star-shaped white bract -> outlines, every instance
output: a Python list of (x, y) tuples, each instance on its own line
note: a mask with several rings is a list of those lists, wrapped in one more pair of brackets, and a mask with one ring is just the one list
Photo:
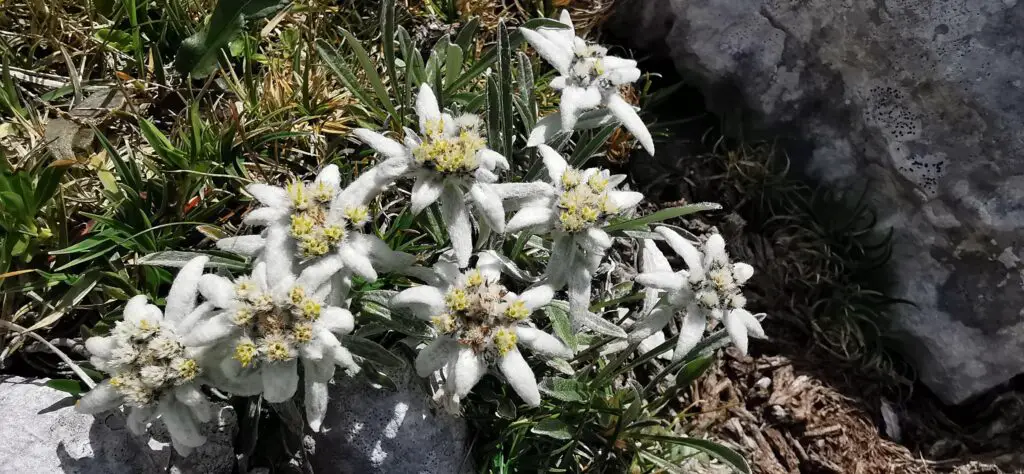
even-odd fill
[(353, 273), (371, 282), (377, 279), (377, 271), (394, 271), (411, 265), (415, 260), (414, 256), (392, 250), (377, 237), (362, 231), (370, 216), (367, 204), (395, 175), (392, 164), (381, 164), (367, 171), (345, 188), (341, 188), (338, 166), (332, 165), (326, 166), (312, 183), (293, 182), (284, 187), (261, 184), (251, 184), (245, 189), (263, 205), (246, 216), (243, 223), (267, 228), (260, 234), (221, 239), (217, 244), (220, 249), (247, 255), (257, 255), (256, 262), (265, 261), (270, 269), (292, 271), (293, 262), (299, 261), (302, 266), (319, 265), (322, 271), (333, 271), (347, 275)]
[(187, 334), (205, 313), (207, 306), (196, 304), (198, 284), (208, 257), (197, 257), (186, 264), (176, 276), (166, 300), (164, 313), (142, 295), (131, 298), (125, 306), (122, 321), (117, 322), (109, 336), (88, 338), (85, 344), (92, 356), (90, 360), (96, 368), (112, 374), (112, 378), (105, 380), (81, 398), (76, 407), (79, 412), (94, 414), (128, 405), (128, 428), (137, 435), (145, 431), (148, 423), (158, 418), (166, 424), (174, 449), (184, 456), (206, 441), (200, 427), (212, 417), (211, 404), (200, 390), (198, 379), (200, 372), (196, 349), (183, 344), (182, 335)]
[(395, 163), (395, 169), (404, 168), (415, 180), (412, 190), (411, 210), (415, 215), (440, 199), (441, 214), (447, 228), (453, 249), (461, 266), (467, 266), (473, 250), (471, 210), (466, 206), (467, 196), (482, 223), (500, 234), (505, 230), (504, 209), (492, 187), (497, 180), (496, 169), (509, 169), (507, 158), (487, 147), (487, 142), (481, 135), (481, 121), (478, 116), (470, 114), (455, 117), (441, 111), (434, 93), (428, 85), (423, 84), (417, 96), (416, 109), (419, 120), (420, 135), (405, 128), (404, 145), (373, 131), (359, 128), (353, 132), (356, 137), (389, 159), (385, 163)]
[(742, 285), (753, 275), (754, 269), (746, 263), (730, 263), (722, 237), (717, 234), (709, 236), (701, 252), (685, 238), (671, 229), (662, 226), (656, 229), (673, 251), (683, 259), (689, 269), (673, 271), (668, 261), (653, 242), (645, 243), (644, 249), (646, 268), (636, 277), (636, 281), (650, 288), (664, 292), (660, 302), (634, 328), (629, 340), (642, 341), (661, 331), (676, 314), (681, 314), (679, 337), (672, 357), (677, 361), (697, 345), (703, 336), (709, 318), (715, 321), (722, 321), (728, 334), (741, 353), (747, 354), (748, 336), (764, 338), (765, 334), (757, 318), (744, 308), (746, 300), (742, 293)]
[(560, 154), (546, 145), (541, 144), (538, 148), (549, 176), (550, 183), (504, 183), (495, 186), (502, 198), (513, 201), (509, 207), (520, 207), (505, 227), (507, 232), (514, 232), (526, 229), (539, 234), (550, 233), (553, 240), (547, 275), (547, 283), (558, 290), (567, 284), (571, 312), (575, 315), (588, 310), (592, 277), (613, 240), (603, 229), (609, 219), (634, 208), (644, 198), (641, 193), (614, 189), (625, 179), (624, 175), (611, 175), (608, 171), (595, 168), (581, 170), (570, 167)]
[(330, 285), (325, 284), (332, 273), (323, 262), (309, 267), (297, 276), (285, 269), (274, 269), (264, 262), (258, 262), (250, 275), (233, 281), (221, 276), (210, 274), (203, 275), (199, 282), (199, 290), (213, 310), (211, 316), (198, 324), (183, 340), (194, 346), (209, 346), (219, 360), (210, 367), (209, 376), (217, 386), (241, 395), (262, 394), (264, 399), (273, 403), (284, 402), (295, 394), (299, 380), (298, 363), (303, 363), (304, 401), (308, 423), (315, 431), (319, 429), (327, 408), (327, 386), (334, 374), (336, 364), (354, 373), (359, 370), (350, 352), (342, 345), (337, 336), (350, 333), (354, 326), (354, 318), (348, 310), (324, 304)]
[(440, 370), (446, 380), (444, 391), (454, 406), (468, 394), (494, 363), (515, 391), (530, 406), (539, 406), (540, 398), (536, 377), (518, 349), (522, 345), (543, 356), (566, 359), (573, 357), (573, 351), (558, 339), (530, 325), (530, 314), (549, 303), (555, 292), (547, 285), (535, 286), (518, 295), (507, 290), (500, 282), (500, 262), (487, 252), (479, 254), (477, 268), (464, 272), (452, 261), (441, 261), (434, 266), (437, 277), (433, 285), (418, 286), (402, 291), (391, 300), (392, 308), (408, 308), (418, 317), (432, 322), (436, 338), (420, 351), (415, 363), (416, 372), (424, 378)]
[(633, 107), (619, 93), (619, 86), (636, 82), (641, 74), (635, 61), (608, 55), (606, 48), (595, 44), (589, 44), (582, 38), (576, 36), (569, 13), (563, 10), (559, 21), (569, 27), (567, 29), (541, 28), (534, 30), (519, 28), (524, 37), (559, 74), (551, 83), (551, 87), (562, 91), (559, 114), (543, 118), (532, 133), (529, 145), (535, 145), (539, 137), (548, 136), (547, 128), (560, 126), (563, 131), (573, 130), (580, 115), (588, 109), (604, 107), (628, 130), (635, 136), (648, 153), (654, 154), (653, 140), (646, 126)]

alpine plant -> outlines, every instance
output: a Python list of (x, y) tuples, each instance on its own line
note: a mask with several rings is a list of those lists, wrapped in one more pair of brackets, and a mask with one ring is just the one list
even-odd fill
[(261, 394), (268, 402), (277, 403), (291, 399), (296, 392), (299, 381), (298, 365), (302, 363), (307, 422), (314, 431), (319, 429), (326, 411), (328, 385), (338, 365), (353, 373), (359, 370), (351, 354), (339, 341), (338, 336), (350, 333), (355, 325), (353, 315), (346, 309), (325, 304), (325, 297), (331, 287), (324, 282), (331, 272), (323, 270), (323, 264), (309, 267), (297, 276), (285, 268), (271, 268), (266, 262), (258, 262), (250, 275), (238, 278), (233, 281), (219, 275), (205, 274), (199, 279), (199, 290), (213, 309), (211, 316), (197, 325), (184, 340), (193, 346), (210, 346), (211, 356), (220, 360), (211, 366), (210, 377), (216, 385), (238, 394), (252, 395)]
[(440, 201), (441, 214), (448, 231), (453, 249), (461, 267), (467, 266), (473, 251), (472, 218), (466, 202), (468, 197), (479, 219), (490, 230), (500, 233), (504, 232), (504, 208), (492, 186), (498, 179), (497, 170), (509, 170), (509, 164), (503, 155), (488, 148), (481, 131), (482, 120), (474, 114), (464, 114), (456, 117), (441, 111), (434, 93), (427, 84), (422, 84), (417, 96), (415, 108), (419, 121), (420, 134), (405, 128), (404, 144), (367, 129), (358, 129), (353, 132), (355, 136), (388, 159), (385, 163), (396, 161), (396, 169), (405, 169), (405, 174), (414, 178), (411, 199), (411, 212), (418, 214), (435, 202)]
[(674, 317), (680, 316), (678, 341), (672, 358), (677, 361), (687, 355), (701, 340), (709, 319), (714, 322), (722, 322), (733, 343), (741, 353), (747, 354), (748, 336), (766, 338), (758, 318), (745, 309), (746, 299), (742, 293), (742, 286), (754, 273), (753, 267), (743, 262), (731, 263), (726, 252), (724, 239), (718, 234), (711, 235), (704, 244), (702, 252), (680, 234), (661, 225), (655, 231), (664, 238), (669, 247), (685, 262), (687, 269), (674, 271), (663, 254), (653, 242), (645, 243), (644, 252), (649, 265), (634, 280), (649, 288), (664, 292), (660, 302), (635, 326), (630, 336), (630, 341), (643, 341), (665, 328)]
[(625, 180), (625, 175), (612, 175), (606, 170), (591, 168), (582, 170), (571, 167), (559, 153), (546, 145), (539, 145), (538, 149), (548, 173), (549, 182), (497, 184), (499, 195), (514, 202), (510, 207), (520, 207), (506, 225), (506, 232), (528, 230), (537, 234), (549, 234), (552, 239), (551, 253), (547, 268), (547, 283), (558, 290), (567, 284), (571, 312), (576, 318), (588, 309), (590, 298), (592, 276), (612, 244), (612, 238), (602, 229), (610, 219), (633, 209), (644, 198), (641, 193), (615, 189)]
[(544, 129), (560, 126), (562, 131), (570, 131), (574, 129), (581, 114), (590, 109), (605, 108), (628, 130), (633, 134), (649, 154), (653, 155), (655, 150), (650, 132), (634, 108), (620, 94), (620, 87), (637, 81), (641, 74), (634, 60), (608, 55), (605, 47), (590, 43), (576, 35), (569, 12), (563, 10), (559, 21), (568, 28), (539, 28), (535, 31), (527, 28), (519, 28), (524, 37), (559, 74), (550, 84), (551, 88), (562, 91), (559, 112), (540, 121), (531, 135), (530, 145), (535, 145), (538, 137), (548, 135)]
[(530, 406), (539, 406), (540, 398), (536, 377), (518, 348), (525, 347), (544, 357), (568, 359), (573, 356), (572, 350), (558, 339), (532, 326), (529, 320), (531, 314), (551, 301), (555, 291), (548, 285), (535, 286), (517, 295), (501, 284), (500, 264), (496, 257), (485, 252), (480, 254), (475, 268), (463, 271), (451, 260), (440, 260), (434, 267), (437, 278), (432, 285), (417, 286), (400, 292), (391, 301), (392, 307), (408, 309), (418, 317), (431, 322), (435, 338), (420, 351), (415, 363), (416, 372), (424, 378), (438, 372), (446, 382), (442, 390), (449, 407), (456, 407), (478, 382), (492, 365), (496, 366), (517, 394)]
[(91, 362), (96, 368), (113, 375), (82, 397), (75, 407), (80, 412), (92, 415), (124, 406), (128, 408), (127, 426), (133, 434), (139, 435), (145, 432), (150, 422), (160, 418), (166, 426), (175, 450), (184, 456), (206, 441), (200, 426), (211, 419), (212, 406), (199, 388), (201, 371), (197, 359), (199, 351), (183, 342), (182, 335), (187, 334), (208, 308), (206, 304), (197, 305), (198, 284), (208, 257), (197, 257), (186, 264), (177, 275), (169, 291), (163, 313), (157, 306), (148, 303), (145, 295), (132, 297), (124, 308), (122, 321), (117, 322), (108, 336), (87, 338), (85, 345), (91, 356)]
[(342, 276), (354, 274), (373, 282), (377, 277), (377, 267), (387, 271), (398, 270), (413, 263), (415, 256), (393, 251), (377, 237), (362, 230), (371, 218), (368, 203), (395, 175), (393, 164), (381, 164), (369, 170), (345, 188), (341, 188), (339, 168), (335, 165), (329, 165), (322, 170), (312, 183), (294, 181), (283, 187), (261, 184), (251, 184), (245, 189), (263, 205), (247, 214), (243, 222), (249, 225), (266, 227), (261, 234), (220, 239), (217, 244), (220, 249), (246, 255), (256, 255), (258, 261), (265, 261), (271, 269), (290, 269), (296, 260), (303, 266), (320, 265), (322, 270)]

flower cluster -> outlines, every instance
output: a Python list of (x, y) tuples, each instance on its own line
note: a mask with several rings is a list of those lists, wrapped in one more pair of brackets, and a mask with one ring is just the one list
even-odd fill
[[(582, 110), (605, 107), (653, 154), (651, 137), (635, 110), (620, 97), (617, 88), (640, 78), (635, 62), (608, 55), (606, 50), (575, 36), (568, 13), (560, 19), (569, 29), (522, 29), (523, 35), (561, 74), (551, 85), (563, 91), (559, 114), (542, 119), (526, 144), (535, 147), (547, 172), (547, 181), (499, 183), (499, 173), (511, 170), (507, 158), (489, 148), (480, 116), (443, 111), (430, 85), (422, 84), (414, 99), (419, 132), (405, 128), (400, 142), (370, 129), (355, 129), (352, 135), (385, 158), (344, 186), (338, 166), (325, 166), (312, 182), (293, 181), (286, 185), (252, 184), (245, 189), (260, 205), (245, 216), (244, 224), (263, 228), (257, 233), (221, 239), (217, 247), (252, 258), (252, 272), (231, 278), (203, 271), (208, 259), (199, 256), (183, 266), (170, 289), (163, 313), (140, 296), (130, 300), (111, 335), (86, 341), (95, 366), (113, 376), (83, 398), (78, 409), (92, 414), (127, 404), (132, 431), (142, 432), (149, 421), (160, 417), (168, 427), (176, 448), (183, 454), (204, 442), (199, 425), (209, 418), (209, 403), (199, 388), (203, 383), (237, 395), (259, 395), (272, 404), (289, 401), (301, 390), (308, 425), (319, 431), (327, 408), (328, 387), (339, 365), (350, 373), (360, 370), (356, 357), (344, 344), (357, 323), (346, 302), (355, 276), (374, 283), (382, 273), (403, 273), (426, 283), (401, 291), (390, 300), (392, 309), (406, 309), (433, 326), (415, 361), (416, 373), (444, 380), (439, 395), (454, 409), (493, 365), (527, 405), (540, 404), (537, 378), (519, 349), (525, 348), (541, 358), (572, 359), (574, 351), (560, 339), (537, 328), (530, 317), (565, 287), (574, 328), (596, 324), (590, 311), (591, 282), (613, 241), (607, 225), (633, 211), (644, 195), (619, 189), (626, 177), (599, 168), (573, 168), (559, 152), (543, 143), (553, 122), (567, 132), (579, 127)], [(754, 271), (748, 264), (729, 263), (721, 236), (710, 237), (702, 253), (678, 234), (661, 227), (657, 231), (690, 268), (675, 273), (653, 242), (645, 242), (643, 272), (635, 279), (646, 286), (646, 318), (636, 324), (629, 339), (650, 342), (677, 312), (684, 315), (675, 357), (682, 357), (701, 339), (707, 319), (722, 320), (737, 346), (745, 352), (747, 334), (764, 337), (757, 319), (745, 310), (741, 287)], [(408, 209), (415, 215), (437, 202), (452, 247), (430, 268), (415, 266), (416, 256), (396, 251), (366, 228), (368, 222), (388, 223), (370, 210), (376, 195), (403, 178), (412, 178)], [(475, 267), (469, 268), (476, 247), (502, 248), (488, 236), (524, 232), (539, 235), (550, 255), (543, 279), (518, 295), (502, 282), (502, 270), (515, 267), (493, 250), (477, 251)], [(516, 212), (506, 224), (506, 211)]]
[(553, 240), (547, 275), (548, 283), (557, 289), (567, 285), (571, 311), (578, 318), (589, 306), (592, 277), (613, 240), (602, 228), (610, 219), (634, 208), (644, 198), (641, 193), (614, 189), (626, 179), (623, 175), (610, 175), (609, 171), (593, 168), (582, 170), (572, 168), (560, 154), (546, 145), (539, 145), (538, 149), (548, 172), (549, 183), (542, 182), (527, 184), (514, 183), (499, 185), (499, 194), (512, 201), (525, 194), (534, 196), (527, 201), (514, 204), (520, 208), (506, 226), (506, 231), (513, 232), (526, 229), (539, 233), (550, 233)]
[(489, 148), (480, 131), (481, 118), (471, 114), (466, 114), (456, 117), (441, 111), (434, 93), (426, 83), (418, 91), (415, 110), (419, 119), (420, 136), (410, 129), (405, 129), (404, 145), (368, 129), (355, 130), (354, 135), (393, 162), (403, 172), (392, 176), (396, 179), (402, 175), (408, 175), (415, 179), (412, 189), (411, 210), (415, 215), (440, 199), (442, 218), (447, 228), (453, 249), (460, 265), (467, 266), (473, 249), (471, 212), (465, 204), (468, 196), (481, 222), (498, 233), (504, 232), (505, 218), (501, 201), (491, 185), (499, 180), (496, 171), (500, 169), (508, 170), (509, 165), (505, 157)]
[(419, 376), (426, 376), (441, 370), (446, 376), (445, 394), (450, 400), (449, 406), (457, 406), (459, 400), (467, 395), (486, 372), (488, 365), (495, 364), (514, 389), (526, 403), (535, 406), (541, 403), (536, 378), (517, 347), (522, 345), (541, 355), (557, 358), (572, 358), (572, 350), (556, 338), (529, 325), (529, 317), (536, 310), (550, 302), (554, 294), (551, 287), (544, 285), (536, 286), (517, 296), (500, 283), (500, 265), (489, 253), (480, 253), (476, 268), (463, 272), (451, 261), (442, 260), (435, 265), (436, 283), (407, 289), (395, 296), (391, 303), (393, 307), (410, 309), (416, 316), (431, 321), (437, 337), (420, 352), (415, 364)]
[(645, 319), (639, 322), (631, 335), (632, 340), (641, 341), (662, 330), (676, 314), (682, 315), (678, 341), (673, 354), (676, 359), (684, 357), (701, 339), (709, 319), (722, 322), (731, 339), (741, 353), (747, 354), (748, 335), (760, 338), (766, 337), (757, 318), (744, 308), (746, 301), (741, 287), (753, 275), (754, 269), (746, 263), (730, 263), (723, 238), (718, 234), (713, 234), (706, 240), (702, 252), (686, 239), (671, 229), (662, 226), (655, 230), (687, 265), (685, 270), (673, 271), (666, 258), (653, 242), (646, 243), (644, 248), (646, 268), (636, 277), (636, 281), (648, 287), (665, 293), (659, 304), (655, 305)]
[(590, 43), (575, 35), (571, 18), (567, 11), (563, 11), (559, 20), (567, 28), (540, 28), (536, 31), (524, 28), (520, 30), (536, 51), (561, 74), (551, 82), (551, 87), (562, 92), (559, 112), (546, 121), (542, 120), (531, 136), (545, 135), (544, 128), (550, 127), (552, 122), (558, 121), (563, 131), (573, 131), (582, 112), (589, 109), (604, 107), (628, 130), (635, 136), (648, 153), (654, 154), (653, 140), (644, 123), (633, 108), (619, 93), (619, 87), (638, 81), (641, 74), (635, 61), (608, 55), (605, 47)]
[(92, 355), (91, 362), (96, 368), (112, 374), (110, 378), (85, 395), (77, 405), (78, 412), (97, 413), (115, 408), (123, 404), (129, 406), (128, 427), (136, 434), (144, 432), (149, 422), (159, 417), (166, 425), (175, 449), (184, 456), (205, 442), (205, 437), (200, 434), (199, 425), (211, 418), (210, 404), (198, 388), (201, 371), (194, 347), (187, 346), (181, 338), (204, 312), (204, 308), (196, 306), (197, 285), (207, 257), (198, 257), (183, 268), (171, 287), (164, 312), (148, 302), (145, 296), (132, 297), (124, 308), (123, 319), (114, 326), (109, 336), (86, 339), (86, 347)]

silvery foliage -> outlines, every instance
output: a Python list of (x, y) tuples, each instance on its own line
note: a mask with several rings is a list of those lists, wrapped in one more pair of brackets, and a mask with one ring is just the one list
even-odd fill
[[(283, 186), (252, 184), (245, 188), (261, 205), (246, 216), (243, 223), (263, 229), (258, 233), (219, 240), (218, 248), (252, 257), (252, 273), (233, 279), (202, 272), (208, 258), (200, 256), (183, 266), (169, 292), (164, 313), (140, 296), (130, 300), (111, 335), (86, 341), (95, 366), (114, 375), (80, 400), (79, 411), (94, 413), (129, 405), (129, 428), (138, 433), (157, 417), (167, 425), (176, 449), (184, 454), (204, 442), (200, 425), (210, 417), (209, 403), (199, 388), (201, 383), (238, 395), (258, 395), (274, 403), (291, 400), (302, 382), (307, 423), (319, 431), (327, 406), (327, 387), (339, 366), (354, 374), (359, 362), (341, 341), (354, 329), (356, 317), (345, 307), (353, 276), (373, 283), (382, 272), (411, 275), (426, 283), (400, 291), (390, 302), (392, 309), (408, 311), (432, 324), (431, 338), (420, 347), (415, 363), (417, 374), (443, 382), (435, 395), (452, 411), (493, 366), (526, 404), (536, 406), (541, 402), (537, 379), (520, 350), (525, 348), (541, 358), (572, 359), (574, 351), (560, 339), (535, 327), (530, 315), (552, 302), (555, 293), (565, 287), (576, 328), (597, 317), (589, 313), (592, 278), (614, 240), (604, 229), (610, 221), (633, 211), (644, 195), (617, 189), (626, 178), (598, 168), (576, 169), (544, 142), (560, 131), (584, 128), (578, 121), (583, 110), (604, 107), (653, 155), (652, 138), (634, 109), (618, 94), (618, 87), (640, 78), (634, 61), (608, 56), (605, 49), (576, 37), (567, 12), (560, 19), (569, 29), (520, 29), (528, 42), (561, 73), (552, 85), (563, 92), (560, 112), (539, 121), (526, 146), (536, 147), (547, 171), (547, 181), (499, 183), (498, 172), (510, 170), (506, 157), (488, 148), (481, 117), (469, 114), (454, 115), (442, 110), (430, 86), (422, 84), (414, 101), (420, 132), (404, 128), (401, 142), (369, 129), (356, 129), (352, 135), (385, 158), (343, 188), (338, 167), (329, 164), (311, 183), (295, 181)], [(628, 340), (649, 348), (665, 339), (662, 330), (676, 313), (682, 315), (680, 338), (673, 357), (681, 358), (700, 340), (708, 319), (723, 321), (735, 344), (745, 353), (747, 336), (764, 337), (757, 319), (745, 310), (741, 287), (754, 271), (749, 265), (729, 262), (720, 235), (709, 238), (702, 253), (668, 228), (656, 231), (689, 266), (675, 273), (652, 240), (644, 243), (642, 272), (635, 280), (645, 285), (644, 319), (635, 324)], [(393, 249), (363, 227), (374, 218), (370, 204), (383, 190), (405, 177), (413, 179), (409, 208), (418, 214), (437, 201), (452, 245), (430, 269), (414, 265), (416, 257)], [(501, 280), (508, 260), (492, 249), (479, 252), (473, 269), (474, 229), (477, 236), (531, 232), (552, 243), (544, 278), (520, 294), (512, 293)], [(506, 224), (506, 211), (515, 213)]]
[(723, 238), (718, 234), (710, 235), (700, 251), (686, 238), (667, 227), (661, 226), (655, 230), (688, 267), (674, 272), (665, 256), (651, 239), (644, 242), (641, 273), (636, 276), (636, 281), (648, 287), (647, 292), (662, 293), (660, 301), (652, 306), (644, 319), (634, 326), (629, 340), (640, 342), (656, 336), (677, 315), (680, 319), (679, 335), (673, 356), (675, 360), (681, 359), (695, 347), (702, 338), (709, 320), (723, 323), (728, 334), (741, 353), (747, 354), (748, 335), (764, 339), (765, 335), (757, 318), (745, 309), (746, 299), (742, 293), (742, 286), (754, 273), (753, 267), (745, 263), (729, 261)]
[[(638, 81), (642, 73), (636, 66), (636, 61), (608, 55), (605, 47), (590, 43), (576, 35), (570, 15), (567, 11), (562, 11), (559, 21), (569, 28), (540, 28), (536, 31), (524, 28), (520, 30), (526, 39), (548, 63), (558, 71), (559, 75), (550, 84), (551, 88), (562, 91), (559, 112), (540, 120), (530, 135), (528, 145), (532, 146), (541, 143), (556, 130), (570, 131), (577, 127), (577, 122), (586, 110), (598, 108), (604, 108), (628, 130), (633, 134), (649, 154), (654, 155), (653, 139), (646, 126), (633, 107), (620, 95), (619, 87)], [(591, 127), (603, 124), (603, 120), (585, 125)]]
[(199, 389), (203, 374), (199, 364), (201, 351), (184, 343), (182, 336), (190, 332), (208, 309), (206, 305), (197, 305), (198, 285), (207, 257), (198, 257), (184, 266), (175, 279), (168, 293), (164, 311), (147, 302), (147, 298), (141, 295), (131, 298), (124, 308), (123, 320), (116, 323), (109, 336), (87, 338), (85, 346), (92, 355), (90, 360), (93, 366), (112, 375), (80, 399), (75, 408), (81, 413), (96, 414), (126, 405), (128, 414), (127, 426), (135, 434), (145, 433), (149, 423), (158, 419), (165, 423), (175, 450), (184, 455), (206, 442), (199, 426), (213, 416), (211, 404)]
[(413, 287), (398, 293), (391, 301), (392, 307), (408, 309), (417, 317), (431, 322), (433, 338), (419, 353), (415, 363), (416, 373), (425, 378), (440, 370), (446, 382), (441, 397), (448, 408), (458, 407), (459, 400), (465, 397), (492, 365), (496, 366), (515, 391), (528, 405), (537, 406), (541, 400), (536, 377), (519, 350), (523, 346), (544, 357), (570, 359), (573, 351), (557, 338), (536, 328), (529, 320), (531, 313), (551, 302), (554, 291), (548, 284), (535, 286), (518, 295), (508, 290), (501, 282), (501, 263), (492, 253), (480, 253), (475, 268), (463, 271), (454, 259), (442, 257), (434, 266), (435, 277), (431, 284)]

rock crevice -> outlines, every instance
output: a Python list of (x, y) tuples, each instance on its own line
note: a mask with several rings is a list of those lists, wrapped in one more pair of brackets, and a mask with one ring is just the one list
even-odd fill
[(759, 131), (800, 137), (812, 144), (812, 151), (800, 167), (812, 178), (837, 186), (871, 184), (873, 205), (880, 215), (880, 225), (894, 227), (895, 245), (892, 267), (897, 279), (894, 295), (917, 304), (898, 309), (898, 324), (923, 380), (946, 402), (959, 403), (1011, 378), (1024, 369), (1024, 284), (1020, 263), (1024, 218), (1024, 4), (1013, 0), (877, 0), (871, 3), (846, 0), (628, 0), (621, 3), (610, 26), (632, 42), (631, 46), (668, 55), (684, 77), (704, 89), (711, 108), (723, 113), (737, 97)]

